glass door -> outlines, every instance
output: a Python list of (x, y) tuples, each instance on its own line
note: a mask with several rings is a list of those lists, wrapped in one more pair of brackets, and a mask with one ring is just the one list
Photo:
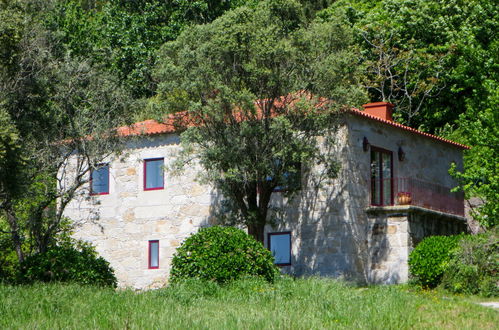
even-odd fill
[(393, 167), (392, 165), (393, 161), (393, 156), (391, 151), (386, 150), (374, 147), (371, 147), (371, 205), (393, 205), (393, 179), (392, 175)]

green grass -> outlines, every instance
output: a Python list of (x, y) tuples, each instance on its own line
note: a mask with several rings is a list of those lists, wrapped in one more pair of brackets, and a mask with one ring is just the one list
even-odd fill
[(315, 278), (294, 280), (290, 278), (282, 278), (272, 285), (253, 279), (241, 281), (221, 287), (216, 284), (196, 281), (174, 287), (141, 293), (128, 290), (115, 291), (111, 289), (57, 284), (39, 284), (31, 286), (12, 286), (0, 285), (0, 328), (19, 329), (53, 329), (64, 328), (93, 329), (98, 328), (109, 329), (149, 329), (154, 328), (173, 329), (199, 328), (208, 329), (254, 329), (269, 328), (302, 329), (341, 328), (388, 329), (411, 328), (494, 329), (499, 323), (499, 311), (479, 306), (465, 298), (456, 296), (444, 296), (436, 291), (417, 291), (405, 286), (380, 286), (364, 288), (351, 286), (343, 282)]

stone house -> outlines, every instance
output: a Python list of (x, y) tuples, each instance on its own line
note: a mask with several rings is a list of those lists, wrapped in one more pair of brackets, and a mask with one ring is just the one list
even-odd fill
[[(273, 227), (267, 225), (264, 245), (273, 252), (283, 272), (298, 276), (313, 275), (340, 277), (370, 283), (398, 283), (408, 280), (408, 257), (412, 248), (424, 237), (437, 234), (453, 234), (466, 230), (463, 195), (449, 190), (457, 184), (447, 172), (453, 162), (462, 169), (462, 151), (468, 147), (394, 122), (391, 115), (392, 104), (380, 102), (364, 105), (364, 111), (353, 109), (344, 112), (336, 138), (335, 152), (341, 163), (339, 176), (326, 185), (314, 186), (307, 184), (307, 175), (302, 175), (301, 191), (290, 201), (276, 191), (273, 202), (284, 207), (281, 221)], [(77, 224), (74, 236), (93, 243), (101, 255), (110, 262), (122, 287), (148, 288), (164, 285), (167, 281), (172, 257), (183, 240), (203, 226), (214, 224), (216, 206), (220, 197), (212, 187), (200, 184), (195, 180), (200, 167), (189, 168), (180, 176), (171, 176), (164, 168), (175, 156), (179, 149), (179, 136), (172, 125), (149, 120), (127, 127), (120, 128), (120, 134), (128, 138), (124, 155), (111, 159), (99, 169), (91, 173), (91, 181), (67, 207), (64, 214)]]

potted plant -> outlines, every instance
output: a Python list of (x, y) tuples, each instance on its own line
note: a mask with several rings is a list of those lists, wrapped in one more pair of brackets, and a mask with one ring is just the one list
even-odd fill
[(411, 199), (411, 194), (407, 192), (399, 192), (397, 196), (397, 204), (400, 205), (406, 205), (411, 204), (412, 198)]

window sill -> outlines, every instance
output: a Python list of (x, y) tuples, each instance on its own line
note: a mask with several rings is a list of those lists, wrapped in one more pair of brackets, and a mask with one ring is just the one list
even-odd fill
[(164, 190), (164, 187), (158, 187), (156, 188), (144, 188), (144, 191), (149, 191), (160, 190)]

